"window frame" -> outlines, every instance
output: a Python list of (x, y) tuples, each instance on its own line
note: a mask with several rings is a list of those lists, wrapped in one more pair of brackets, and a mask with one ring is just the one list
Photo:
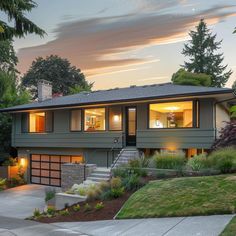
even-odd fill
[[(121, 106), (111, 106), (109, 107), (108, 108), (108, 130), (111, 131), (115, 131), (113, 132), (119, 131), (117, 132), (122, 131), (123, 131), (123, 124), (124, 126), (123, 122), (124, 124), (123, 119), (123, 107)], [(110, 109), (114, 108), (112, 107), (119, 107), (121, 112), (121, 129), (118, 130), (110, 129)]]
[[(83, 122), (84, 124), (84, 114), (83, 109), (79, 108), (72, 108), (74, 109), (70, 109), (69, 122), (70, 122), (69, 126), (70, 132), (82, 132), (84, 127)], [(72, 130), (72, 121), (71, 123), (72, 116), (72, 112), (75, 110), (80, 110), (81, 114), (81, 120), (80, 125), (81, 123), (81, 129), (79, 130)]]
[[(83, 119), (82, 117), (83, 121), (83, 126), (82, 128), (83, 132), (90, 133), (102, 132), (106, 132), (108, 129), (108, 122), (110, 122), (106, 120), (110, 118), (108, 117), (107, 116), (107, 107), (105, 106), (100, 106), (98, 107), (84, 108), (83, 111)], [(105, 116), (104, 114), (105, 122), (105, 129), (103, 130), (97, 130), (91, 131), (85, 130), (85, 122), (86, 118), (85, 113), (86, 110), (99, 109), (99, 108), (103, 108), (105, 111)]]
[[(189, 99), (187, 100), (176, 100), (162, 101), (152, 102), (148, 103), (147, 122), (147, 129), (152, 130), (173, 130), (190, 129), (195, 129), (200, 128), (200, 104), (199, 100), (195, 99)], [(191, 101), (192, 103), (192, 123), (193, 123), (192, 127), (183, 127), (167, 128), (169, 127), (161, 128), (151, 128), (150, 125), (150, 105), (153, 104), (177, 102), (188, 102)]]
[[(23, 114), (26, 112), (21, 113), (21, 133), (34, 134), (38, 134), (53, 133), (54, 131), (54, 111), (50, 111), (52, 112), (52, 127), (51, 131), (47, 131), (46, 123), (47, 121), (47, 111), (39, 111), (35, 112), (28, 112), (26, 113), (27, 121), (27, 131), (23, 131), (22, 129)], [(44, 112), (45, 114), (44, 131), (45, 132), (30, 132), (30, 113), (38, 113), (40, 112)]]

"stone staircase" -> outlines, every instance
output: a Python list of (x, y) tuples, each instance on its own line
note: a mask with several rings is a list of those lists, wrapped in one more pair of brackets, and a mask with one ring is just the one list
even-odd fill
[(109, 168), (101, 167), (97, 167), (91, 174), (84, 182), (86, 185), (86, 183), (91, 184), (92, 182), (94, 183), (98, 183), (104, 181), (108, 181), (110, 179), (111, 169)]
[(85, 185), (96, 184), (103, 181), (107, 181), (110, 179), (111, 175), (111, 169), (113, 168), (117, 168), (123, 165), (128, 163), (131, 160), (136, 159), (138, 158), (140, 154), (138, 149), (135, 147), (126, 147), (122, 149), (116, 158), (111, 167), (112, 168), (99, 167), (95, 168), (91, 174), (83, 183)]
[(139, 158), (140, 152), (139, 154), (139, 150), (135, 147), (126, 147), (122, 149), (115, 160), (112, 166), (112, 168), (117, 168), (123, 165), (128, 163), (131, 159), (132, 160)]

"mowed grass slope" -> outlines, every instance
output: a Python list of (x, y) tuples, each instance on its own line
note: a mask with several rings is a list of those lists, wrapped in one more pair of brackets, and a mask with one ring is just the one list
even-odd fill
[(226, 227), (222, 233), (221, 232), (220, 236), (235, 236), (236, 234), (236, 217), (234, 217)]
[(117, 217), (118, 219), (133, 218), (167, 217), (178, 216), (187, 216), (235, 213), (236, 205), (236, 175), (221, 175), (217, 176), (195, 177), (178, 178), (153, 181), (133, 194), (124, 205)]

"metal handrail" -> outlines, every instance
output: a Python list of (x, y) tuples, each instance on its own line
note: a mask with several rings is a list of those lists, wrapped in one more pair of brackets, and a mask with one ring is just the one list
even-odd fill
[(111, 166), (111, 170), (114, 168), (117, 162), (124, 151), (124, 150), (123, 148), (117, 157), (113, 162)]
[[(119, 137), (115, 138), (114, 141), (112, 148), (111, 147), (110, 152), (114, 153), (113, 152), (117, 143), (119, 143), (119, 139), (122, 138), (122, 150), (124, 146), (124, 133), (122, 132)], [(118, 160), (120, 156), (123, 151), (123, 149), (119, 154), (115, 160), (113, 159), (115, 158), (113, 158), (112, 162), (113, 160), (111, 167), (111, 169), (115, 167), (114, 166)]]

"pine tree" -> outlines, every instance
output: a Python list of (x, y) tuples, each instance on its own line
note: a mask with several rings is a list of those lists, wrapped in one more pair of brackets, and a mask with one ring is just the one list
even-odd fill
[(204, 73), (211, 76), (211, 87), (223, 87), (226, 83), (233, 71), (230, 70), (225, 72), (227, 65), (222, 65), (224, 58), (222, 53), (216, 53), (220, 48), (222, 41), (216, 42), (216, 34), (213, 35), (207, 27), (207, 25), (202, 18), (196, 28), (196, 31), (190, 31), (189, 35), (191, 39), (188, 44), (185, 44), (182, 53), (185, 56), (189, 57), (189, 61), (185, 61), (183, 66), (187, 71), (195, 73)]

